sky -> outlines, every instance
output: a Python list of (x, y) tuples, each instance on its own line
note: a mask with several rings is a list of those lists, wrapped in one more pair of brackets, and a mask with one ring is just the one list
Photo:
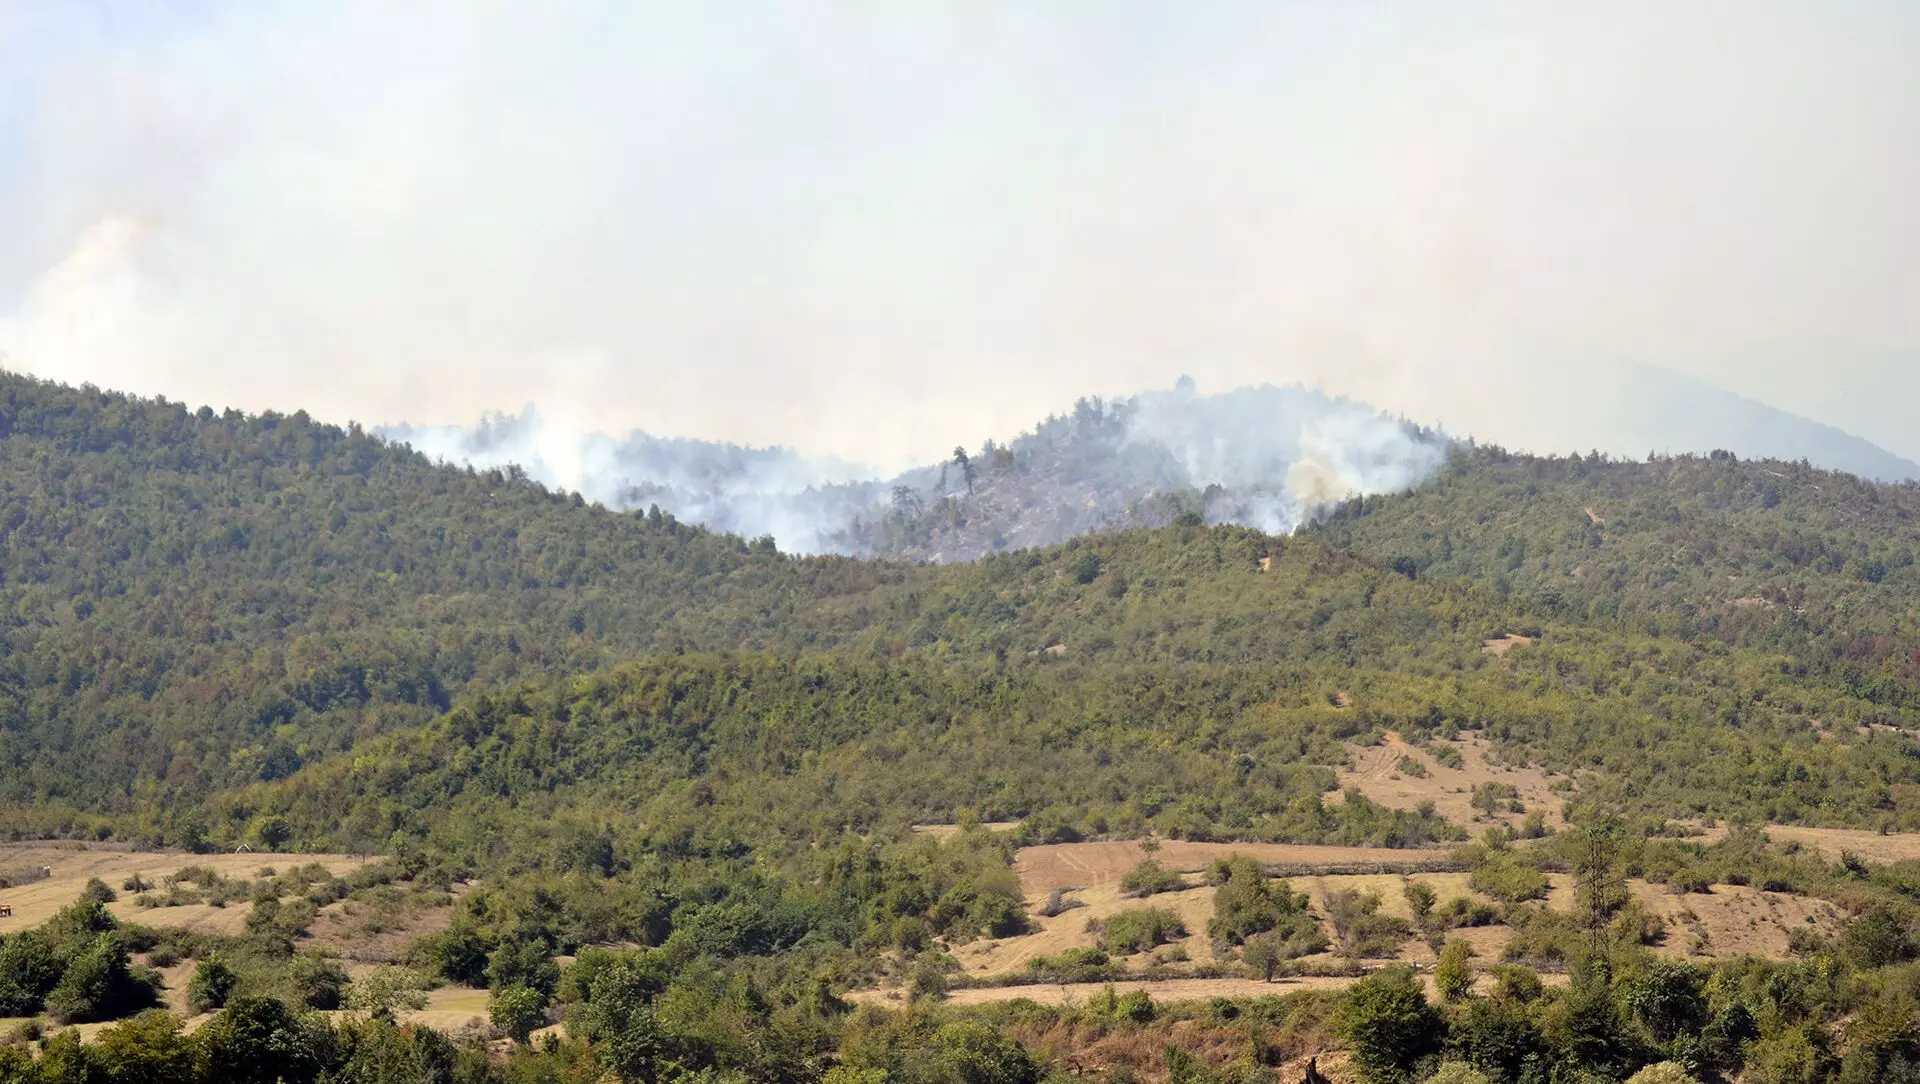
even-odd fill
[[(0, 0), (0, 366), (187, 401), (378, 423), (451, 424), (530, 403), (567, 425), (790, 446), (893, 467), (1020, 430), (1085, 394), (1126, 394), (1192, 374), (1204, 389), (1301, 380), (1464, 433), (1551, 448), (1594, 357), (1673, 367), (1920, 457), (1920, 173), (1920, 6), (1905, 2), (1326, 3), (940, 0), (755, 2)], [(1547, 402), (1501, 392), (1516, 368), (1561, 384)]]

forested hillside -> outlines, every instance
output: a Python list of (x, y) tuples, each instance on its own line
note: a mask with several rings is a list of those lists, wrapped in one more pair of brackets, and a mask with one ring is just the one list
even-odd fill
[[(1401, 921), (1356, 890), (1309, 905), (1231, 862), (1205, 874), (1218, 909), (1204, 966), (1161, 952), (1184, 920), (1172, 912), (1078, 924), (1111, 945), (1138, 934), (1155, 955), (1133, 971), (1083, 946), (1033, 959), (1029, 980), (1276, 972), (1324, 949), (1322, 912), (1342, 949), (1328, 981), (1362, 974), (1364, 951), (1497, 923), (1514, 939), (1503, 961), (1579, 972), (1573, 994), (1500, 972), (1522, 992), (1425, 1011), (1428, 1046), (1524, 1080), (1523, 1058), (1613, 1075), (1670, 1056), (1714, 1073), (1739, 1067), (1754, 1042), (1839, 1042), (1808, 1058), (1883, 1068), (1906, 1047), (1840, 1030), (1842, 1015), (1902, 1012), (1901, 963), (1920, 952), (1913, 870), (1771, 848), (1740, 826), (1715, 843), (1672, 839), (1730, 823), (1920, 831), (1914, 628), (1916, 492), (1777, 462), (1544, 460), (1462, 447), (1418, 490), (1346, 503), (1299, 535), (1203, 524), (1197, 516), (944, 566), (812, 557), (547, 490), (510, 469), (470, 472), (302, 415), (245, 417), (6, 377), (0, 394), (0, 829), (13, 838), (78, 837), (193, 850), (334, 851), (391, 858), (348, 879), (263, 872), (251, 886), (126, 881), (144, 909), (254, 899), (243, 933), (173, 938), (81, 908), (0, 945), (37, 969), (0, 995), (20, 1010), (87, 1022), (149, 1000), (165, 982), (130, 954), (230, 968), (246, 1014), (327, 1000), (288, 979), (335, 966), (306, 940), (320, 916), (440, 914), (395, 952), (419, 980), (487, 987), (506, 1035), (565, 1017), (573, 1043), (513, 1055), (529, 1080), (605, 1070), (625, 1080), (820, 1081), (1039, 1079), (1019, 1019), (851, 1017), (838, 994), (877, 983), (937, 998), (963, 945), (1027, 935), (1073, 903), (1030, 893), (1012, 866), (1016, 846), (1093, 839), (1435, 848), (1468, 897)], [(1609, 873), (1689, 894), (1730, 882), (1772, 907), (1811, 894), (1854, 926), (1800, 930), (1793, 942), (1828, 984), (1755, 1023), (1767, 979), (1664, 972), (1651, 954), (1664, 929), (1619, 898), (1546, 905), (1553, 883), (1596, 861), (1574, 835), (1605, 828)], [(1513, 786), (1475, 785), (1475, 822), (1426, 804), (1389, 804), (1341, 782), (1390, 732), (1410, 776), (1463, 753), (1551, 777), (1553, 805), (1522, 810)], [(1590, 1048), (1566, 1036), (1565, 1012), (1634, 1014), (1645, 983), (1672, 981), (1687, 1012), (1746, 1030), (1689, 1048), (1663, 1017)], [(1367, 1048), (1331, 1014), (1422, 993), (1395, 972), (1339, 1001), (1290, 1001), (1248, 1034), (1314, 1048), (1284, 1021)], [(315, 1053), (287, 1079), (351, 1079), (351, 1044), (398, 1044), (388, 1015), (305, 1034)], [(1152, 1028), (1156, 1010), (1109, 996), (1097, 1027)], [(231, 1042), (231, 1026), (289, 1035), (312, 1022), (248, 1022), (237, 1008), (200, 1044)], [(1176, 873), (1147, 869), (1143, 893), (1202, 891)], [(1001, 821), (1005, 835), (969, 828), (940, 843), (914, 826)], [(357, 970), (350, 982), (367, 999), (406, 977)], [(0, 1045), (0, 1082), (27, 1077)], [(39, 1065), (93, 1057), (51, 1045)]]
[(1398, 497), (1357, 499), (1333, 511), (1310, 535), (1426, 579), (1470, 584), (1544, 615), (1607, 629), (1778, 652), (1837, 680), (1861, 697), (1903, 712), (1920, 706), (1920, 485), (1878, 485), (1844, 474), (1776, 461), (1743, 462), (1727, 454), (1630, 462), (1594, 458), (1540, 459), (1481, 449), (1456, 452), (1448, 468), (1417, 492)]

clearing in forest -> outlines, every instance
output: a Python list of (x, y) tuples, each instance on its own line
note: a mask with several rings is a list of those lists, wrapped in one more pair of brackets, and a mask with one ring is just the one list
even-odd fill
[[(1414, 748), (1394, 732), (1387, 732), (1376, 746), (1347, 746), (1351, 765), (1335, 773), (1342, 788), (1354, 787), (1370, 800), (1395, 809), (1412, 811), (1428, 800), (1447, 821), (1469, 828), (1495, 821), (1517, 829), (1525, 819), (1525, 814), (1504, 808), (1490, 819), (1471, 805), (1475, 789), (1489, 784), (1512, 788), (1525, 811), (1542, 810), (1549, 828), (1564, 827), (1560, 797), (1551, 791), (1553, 776), (1537, 768), (1494, 765), (1487, 760), (1485, 744), (1474, 738), (1430, 743), (1436, 747), (1457, 750), (1462, 767), (1447, 767), (1423, 750)], [(1403, 761), (1409, 761), (1418, 767), (1409, 772)]]
[(40, 869), (51, 868), (51, 875), (0, 889), (0, 904), (12, 907), (12, 917), (0, 918), (0, 933), (10, 933), (42, 924), (81, 895), (89, 879), (98, 877), (120, 897), (108, 907), (118, 919), (159, 927), (175, 927), (217, 934), (241, 933), (250, 903), (236, 903), (223, 907), (201, 904), (141, 909), (123, 884), (135, 875), (156, 886), (187, 867), (209, 868), (225, 879), (254, 879), (267, 867), (283, 871), (316, 863), (341, 876), (373, 861), (369, 858), (339, 854), (282, 854), (278, 853), (196, 854), (180, 851), (139, 851), (107, 844), (0, 844), (0, 876), (37, 876)]
[(1071, 888), (1088, 889), (1116, 884), (1125, 874), (1149, 856), (1175, 872), (1201, 873), (1215, 860), (1239, 854), (1272, 866), (1321, 867), (1332, 869), (1379, 868), (1418, 868), (1448, 861), (1448, 851), (1435, 849), (1402, 849), (1266, 843), (1220, 843), (1165, 840), (1151, 854), (1138, 840), (1051, 844), (1022, 848), (1015, 857), (1022, 888), (1030, 903), (1043, 903), (1051, 890)]

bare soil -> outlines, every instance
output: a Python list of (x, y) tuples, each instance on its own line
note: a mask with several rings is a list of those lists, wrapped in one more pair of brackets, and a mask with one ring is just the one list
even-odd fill
[(1417, 867), (1447, 860), (1449, 854), (1442, 850), (1343, 847), (1311, 845), (1249, 843), (1210, 843), (1166, 840), (1151, 854), (1138, 840), (1044, 845), (1022, 848), (1015, 859), (1022, 887), (1030, 902), (1042, 903), (1054, 888), (1090, 889), (1115, 884), (1142, 860), (1151, 857), (1167, 868), (1184, 873), (1200, 873), (1216, 859), (1239, 855), (1272, 865), (1350, 868), (1358, 866)]
[(1529, 645), (1535, 642), (1533, 638), (1511, 634), (1482, 641), (1482, 652), (1498, 657), (1503, 656), (1515, 646)]
[[(1422, 802), (1433, 801), (1436, 812), (1449, 821), (1469, 828), (1498, 822), (1516, 828), (1525, 820), (1525, 813), (1502, 812), (1489, 818), (1471, 806), (1473, 788), (1488, 783), (1504, 783), (1515, 787), (1526, 811), (1543, 810), (1549, 827), (1563, 826), (1561, 797), (1550, 790), (1554, 776), (1536, 768), (1490, 764), (1484, 744), (1474, 738), (1434, 743), (1459, 749), (1463, 768), (1450, 768), (1405, 742), (1398, 734), (1389, 731), (1378, 746), (1347, 746), (1352, 766), (1335, 772), (1342, 788), (1355, 787), (1370, 800), (1397, 810), (1416, 810)], [(1407, 757), (1425, 769), (1425, 777), (1401, 771), (1400, 761)]]
[(79, 845), (40, 844), (0, 844), (0, 867), (11, 869), (52, 867), (52, 877), (0, 891), (0, 904), (12, 906), (12, 917), (0, 918), (0, 934), (40, 925), (80, 896), (89, 878), (98, 877), (121, 896), (108, 908), (119, 918), (151, 926), (181, 927), (215, 933), (238, 933), (243, 927), (248, 905), (236, 904), (223, 908), (201, 905), (145, 909), (137, 907), (121, 885), (134, 873), (155, 884), (189, 866), (206, 866), (229, 878), (255, 878), (266, 868), (282, 869), (319, 863), (338, 876), (368, 863), (370, 858), (336, 854), (195, 854), (177, 851), (137, 851), (105, 844)]

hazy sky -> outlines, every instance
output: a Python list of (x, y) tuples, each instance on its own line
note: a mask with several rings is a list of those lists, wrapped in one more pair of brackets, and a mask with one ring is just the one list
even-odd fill
[(332, 420), (454, 422), (536, 401), (549, 416), (599, 428), (789, 444), (889, 464), (1016, 431), (1083, 392), (1126, 393), (1192, 373), (1205, 388), (1300, 379), (1496, 439), (1548, 408), (1497, 396), (1503, 366), (1559, 366), (1568, 391), (1550, 410), (1577, 410), (1582, 357), (1622, 356), (1678, 368), (1920, 454), (1920, 154), (1920, 4), (1908, 3), (1431, 3), (829, 2), (587, 3), (0, 0), (0, 345), (11, 368), (218, 405), (307, 410)]

